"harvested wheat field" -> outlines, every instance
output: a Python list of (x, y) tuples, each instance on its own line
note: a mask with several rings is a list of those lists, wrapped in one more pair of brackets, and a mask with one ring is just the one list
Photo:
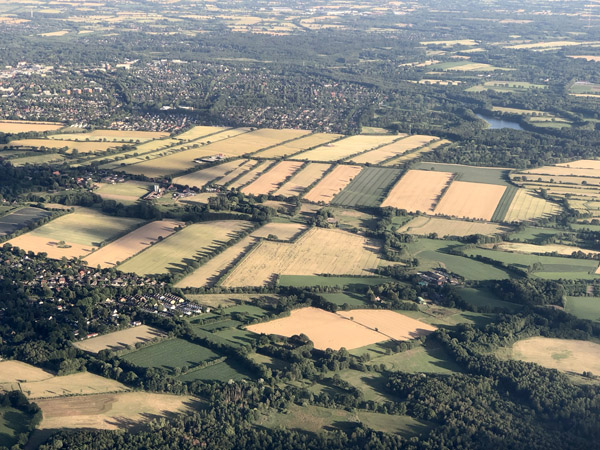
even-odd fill
[(74, 346), (82, 350), (94, 353), (107, 349), (114, 351), (120, 350), (126, 348), (139, 342), (146, 342), (159, 337), (166, 336), (163, 332), (155, 328), (145, 325), (133, 327), (99, 336), (74, 343)]
[(587, 341), (539, 337), (535, 337), (519, 341), (514, 344), (509, 358), (536, 363), (548, 368), (552, 368), (566, 372), (572, 372), (580, 374), (584, 371), (590, 371), (595, 374), (600, 373), (600, 344)]
[(23, 362), (12, 360), (0, 361), (0, 392), (4, 390), (8, 391), (19, 389), (19, 383), (30, 382), (43, 381), (54, 377), (54, 375), (44, 370)]
[(125, 204), (135, 203), (137, 201), (143, 196), (149, 193), (152, 188), (152, 184), (148, 182), (129, 180), (123, 183), (108, 184), (104, 183), (96, 183), (97, 189), (94, 190), (95, 193), (101, 196), (103, 200), (113, 200)]
[(336, 314), (312, 307), (291, 310), (290, 316), (272, 321), (249, 326), (246, 329), (255, 333), (274, 334), (289, 337), (294, 335), (305, 334), (313, 341), (315, 348), (323, 350), (330, 348), (336, 350), (343, 348), (353, 349), (392, 339), (407, 340), (415, 338), (434, 331), (434, 327), (403, 315), (387, 310), (352, 310)]
[(333, 198), (347, 186), (350, 182), (355, 177), (361, 172), (362, 168), (361, 166), (344, 165), (338, 165), (310, 190), (304, 197), (305, 200), (316, 203), (322, 202), (326, 204), (329, 204)]
[(210, 126), (195, 126), (187, 131), (174, 137), (177, 139), (185, 141), (195, 140), (200, 138), (206, 136), (221, 132), (226, 130), (226, 127)]
[(398, 138), (398, 136), (392, 135), (358, 135), (351, 136), (300, 154), (295, 156), (294, 159), (330, 162), (341, 160), (357, 154), (368, 151), (392, 142)]
[(19, 236), (9, 241), (11, 245), (26, 251), (32, 251), (36, 253), (46, 253), (49, 258), (58, 259), (65, 257), (69, 259), (86, 255), (93, 251), (96, 247), (89, 245), (78, 244), (71, 242), (65, 242), (65, 244), (59, 244), (60, 241), (42, 236), (37, 236), (30, 232)]
[(480, 222), (474, 222), (456, 219), (447, 219), (435, 217), (420, 216), (415, 218), (402, 227), (397, 230), (398, 233), (405, 233), (414, 235), (427, 236), (433, 233), (437, 234), (438, 237), (455, 236), (463, 237), (477, 234), (486, 235), (490, 235), (503, 233), (511, 231), (511, 228), (492, 223)]
[(562, 167), (572, 168), (579, 169), (591, 169), (600, 170), (600, 160), (596, 160), (582, 159), (583, 160), (570, 161), (572, 162), (558, 164), (555, 166)]
[(367, 163), (376, 164), (395, 157), (425, 145), (439, 138), (425, 135), (416, 135), (403, 138), (388, 145), (379, 148), (375, 150), (364, 153), (354, 157), (350, 161), (355, 163), (362, 164)]
[(77, 133), (63, 133), (49, 136), (50, 139), (55, 139), (79, 141), (96, 141), (105, 140), (111, 142), (146, 142), (152, 140), (165, 138), (169, 136), (169, 133), (165, 132), (135, 131), (128, 131), (114, 130), (100, 129), (89, 132)]
[(444, 190), (447, 187), (454, 175), (453, 173), (447, 172), (416, 170), (409, 170), (392, 189), (381, 205), (381, 207), (389, 206), (400, 209), (404, 209), (409, 212), (417, 212), (432, 213)]
[(161, 220), (152, 222), (141, 227), (88, 255), (84, 259), (90, 267), (100, 266), (102, 268), (106, 268), (115, 266), (142, 251), (156, 242), (161, 238), (166, 238), (175, 232), (175, 228), (185, 223), (172, 220)]
[(506, 189), (506, 186), (478, 183), (454, 181), (440, 200), (434, 211), (435, 214), (476, 219), (491, 220), (496, 208)]
[(334, 140), (338, 139), (343, 136), (339, 134), (315, 133), (268, 149), (255, 154), (255, 156), (263, 158), (281, 158), (293, 154), (321, 145), (325, 144)]
[(503, 220), (505, 222), (529, 220), (559, 214), (561, 210), (560, 206), (542, 198), (530, 191), (525, 189), (518, 189)]
[(143, 392), (127, 392), (115, 394), (104, 394), (88, 396), (76, 396), (38, 400), (37, 404), (42, 409), (43, 419), (39, 427), (41, 429), (80, 428), (102, 429), (111, 430), (131, 427), (158, 417), (166, 417), (174, 413), (181, 413), (189, 411), (196, 402), (193, 397)]
[(222, 177), (214, 181), (213, 180), (213, 184), (220, 186), (225, 185), (250, 170), (258, 164), (258, 160), (247, 160), (242, 164)]
[(299, 223), (282, 223), (272, 222), (263, 226), (251, 233), (251, 236), (261, 238), (265, 238), (271, 235), (276, 236), (278, 240), (283, 240), (288, 241), (293, 239), (301, 233), (306, 230), (306, 225)]
[(246, 184), (250, 183), (254, 180), (264, 172), (273, 164), (273, 160), (266, 160), (256, 166), (244, 174), (236, 180), (232, 181), (229, 186), (229, 188), (236, 188), (238, 189)]
[(322, 177), (323, 175), (331, 166), (330, 164), (320, 163), (310, 163), (295, 175), (275, 192), (275, 195), (280, 195), (288, 197), (291, 196), (298, 196), (311, 185)]
[(69, 395), (81, 395), (128, 391), (128, 387), (114, 380), (106, 378), (87, 372), (81, 372), (70, 375), (57, 376), (43, 380), (25, 382), (20, 384), (22, 392), (30, 398), (47, 398), (64, 396)]
[(116, 148), (122, 146), (122, 143), (106, 142), (79, 142), (67, 140), (49, 139), (22, 139), (11, 141), (8, 145), (12, 147), (37, 148), (57, 149), (68, 148), (67, 152), (72, 153), (75, 149), (80, 153), (87, 153), (102, 152), (112, 148)]
[(425, 153), (430, 152), (437, 148), (445, 145), (450, 144), (450, 141), (444, 139), (440, 139), (430, 143), (418, 148), (418, 149), (405, 152), (405, 153), (397, 157), (384, 162), (380, 165), (387, 167), (392, 167), (406, 162), (415, 159)]
[(381, 261), (379, 257), (380, 245), (377, 241), (336, 229), (313, 228), (300, 237), (297, 241), (291, 244), (267, 241), (263, 241), (256, 247), (238, 264), (234, 270), (223, 282), (223, 286), (260, 286), (272, 281), (276, 274), (299, 275), (315, 275), (324, 273), (335, 274), (360, 275), (369, 275), (378, 267)]
[(536, 254), (555, 253), (561, 255), (570, 256), (575, 252), (582, 252), (586, 254), (598, 255), (600, 252), (583, 248), (561, 244), (550, 244), (540, 245), (516, 242), (502, 242), (494, 245), (495, 248), (505, 251), (523, 253)]
[(282, 161), (260, 176), (253, 182), (241, 189), (241, 193), (255, 195), (268, 194), (274, 191), (289, 177), (301, 168), (304, 163), (297, 161)]
[(248, 160), (239, 159), (204, 169), (179, 177), (173, 179), (173, 183), (186, 186), (201, 188), (212, 181), (216, 179), (224, 176), (230, 172), (235, 170)]
[[(520, 172), (520, 174), (528, 175), (534, 175), (532, 174), (540, 175), (563, 176), (571, 176), (597, 178), (600, 177), (600, 171), (594, 167), (586, 167), (588, 168), (579, 167), (573, 163), (569, 163), (569, 165), (557, 166), (545, 166), (534, 169), (525, 170)], [(584, 165), (590, 165), (589, 161), (588, 163)]]
[(0, 133), (13, 134), (29, 132), (41, 132), (56, 131), (64, 126), (62, 123), (48, 122), (13, 121), (7, 120), (2, 120), (0, 123)]

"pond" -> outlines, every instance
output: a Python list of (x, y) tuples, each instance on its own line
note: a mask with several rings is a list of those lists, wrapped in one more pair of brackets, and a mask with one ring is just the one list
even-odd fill
[(479, 115), (481, 114), (476, 114), (478, 118), (483, 120), (489, 124), (489, 129), (499, 129), (506, 128), (520, 130), (524, 130), (518, 122), (514, 121), (499, 119), (487, 116)]

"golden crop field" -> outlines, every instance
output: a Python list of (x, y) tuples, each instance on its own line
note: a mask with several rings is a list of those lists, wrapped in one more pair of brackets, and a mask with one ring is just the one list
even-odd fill
[(115, 266), (149, 247), (155, 243), (160, 237), (165, 238), (174, 233), (177, 226), (183, 226), (185, 223), (172, 220), (161, 220), (149, 223), (137, 229), (84, 257), (90, 267), (100, 266), (102, 268), (106, 268)]
[(281, 158), (314, 147), (327, 143), (340, 138), (343, 136), (339, 134), (315, 133), (310, 135), (285, 143), (257, 153), (255, 156), (263, 158)]
[(504, 48), (515, 49), (533, 49), (540, 50), (553, 49), (557, 49), (570, 46), (578, 46), (588, 44), (600, 44), (600, 42), (594, 41), (569, 41), (565, 40), (563, 41), (549, 41), (533, 43), (526, 43), (514, 45), (507, 46)]
[(557, 164), (556, 166), (560, 167), (564, 167), (580, 169), (596, 169), (596, 170), (600, 169), (600, 160), (596, 160), (582, 159), (583, 160), (570, 161), (572, 162)]
[(20, 121), (0, 120), (0, 132), (2, 133), (13, 134), (29, 132), (40, 132), (55, 131), (65, 126), (63, 125), (65, 124), (52, 122), (40, 122)]
[(255, 195), (268, 194), (274, 191), (290, 176), (300, 169), (304, 163), (297, 161), (281, 161), (268, 171), (261, 175), (254, 181), (240, 190), (245, 194), (250, 194)]
[(259, 286), (273, 280), (275, 274), (300, 275), (314, 275), (323, 273), (357, 275), (363, 275), (372, 274), (374, 269), (378, 267), (381, 261), (379, 257), (380, 244), (376, 241), (337, 229), (314, 228), (303, 234), (296, 242), (290, 244), (267, 241), (263, 241), (246, 256), (223, 282), (223, 286)]
[(4, 390), (8, 391), (13, 390), (18, 390), (19, 388), (18, 384), (25, 382), (34, 382), (46, 380), (54, 377), (54, 375), (44, 370), (26, 363), (14, 360), (5, 360), (0, 362), (0, 391)]
[(194, 172), (173, 179), (173, 183), (186, 186), (201, 188), (212, 181), (225, 175), (234, 170), (247, 161), (243, 159), (240, 159), (231, 161)]
[(368, 151), (397, 140), (399, 136), (391, 135), (355, 135), (324, 145), (312, 150), (307, 151), (293, 157), (293, 159), (330, 162), (341, 160), (356, 154)]
[(99, 187), (94, 192), (99, 195), (105, 200), (114, 200), (126, 204), (135, 202), (150, 191), (152, 184), (148, 182), (129, 180), (122, 183), (109, 184), (103, 183), (95, 183)]
[(536, 194), (526, 189), (518, 189), (518, 190), (510, 205), (508, 210), (503, 220), (507, 222), (529, 220), (537, 218), (546, 217), (560, 213), (561, 209), (557, 204), (548, 201), (540, 197)]
[(586, 254), (591, 254), (596, 255), (600, 253), (599, 251), (590, 250), (574, 246), (559, 244), (550, 244), (540, 245), (516, 242), (502, 242), (494, 245), (495, 247), (503, 251), (523, 253), (534, 254), (556, 253), (560, 255), (571, 256), (572, 253), (581, 251)]
[(168, 137), (170, 133), (162, 132), (136, 131), (128, 131), (114, 130), (100, 129), (89, 132), (77, 133), (63, 133), (49, 136), (50, 139), (82, 141), (96, 141), (105, 140), (111, 142), (146, 142), (152, 140), (160, 139)]
[(391, 167), (415, 159), (423, 154), (430, 152), (437, 148), (450, 143), (450, 141), (443, 139), (441, 139), (436, 141), (417, 149), (418, 150), (406, 152), (398, 157), (387, 161), (381, 164), (386, 167)]
[(390, 144), (369, 152), (363, 153), (350, 159), (349, 161), (360, 164), (370, 163), (372, 164), (376, 164), (395, 157), (425, 145), (438, 138), (434, 136), (418, 135), (413, 135), (401, 139)]
[(404, 209), (409, 212), (417, 212), (432, 213), (441, 195), (452, 179), (455, 174), (448, 172), (429, 171), (419, 170), (409, 170), (392, 189), (381, 205), (381, 207), (389, 206), (400, 209)]
[(506, 186), (495, 185), (489, 184), (453, 181), (438, 203), (433, 213), (463, 218), (491, 220), (496, 208), (506, 189)]
[(468, 236), (477, 234), (486, 235), (490, 235), (504, 233), (512, 230), (511, 228), (492, 223), (478, 222), (474, 222), (456, 219), (449, 219), (434, 217), (418, 216), (397, 230), (397, 232), (423, 236), (427, 236), (434, 233), (439, 237), (454, 236)]
[(30, 398), (34, 399), (58, 397), (70, 395), (81, 395), (128, 391), (128, 387), (114, 380), (106, 378), (87, 372), (79, 372), (74, 374), (62, 376), (56, 376), (46, 379), (38, 381), (28, 381), (20, 384), (22, 392)]
[(59, 241), (50, 239), (46, 237), (38, 236), (31, 233), (26, 233), (8, 241), (11, 245), (26, 251), (32, 251), (36, 253), (45, 252), (49, 258), (56, 259), (82, 257), (95, 249), (95, 246), (78, 244), (71, 242), (66, 242), (65, 246), (59, 246)]
[(199, 139), (199, 138), (217, 133), (227, 130), (227, 127), (209, 126), (195, 126), (187, 131), (176, 136), (174, 138), (184, 141), (189, 141)]
[(234, 188), (238, 189), (243, 186), (251, 182), (257, 178), (261, 174), (271, 167), (274, 161), (270, 160), (265, 160), (253, 168), (248, 171), (239, 178), (233, 181), (229, 186), (229, 188)]
[(299, 196), (304, 190), (322, 177), (323, 175), (331, 166), (330, 164), (322, 163), (310, 163), (295, 175), (275, 192), (275, 195), (282, 195), (287, 197), (292, 196)]
[(278, 240), (283, 240), (287, 241), (291, 240), (301, 233), (306, 230), (306, 225), (299, 223), (285, 223), (271, 222), (252, 232), (251, 236), (259, 238), (265, 238), (271, 235), (276, 236)]
[(584, 59), (588, 61), (599, 62), (600, 62), (600, 56), (594, 55), (570, 55), (567, 57), (577, 59)]
[(139, 342), (146, 342), (159, 337), (166, 336), (163, 332), (155, 328), (145, 325), (135, 327), (131, 327), (121, 330), (92, 338), (76, 342), (72, 345), (82, 350), (94, 353), (107, 349), (114, 351), (120, 350), (126, 348)]
[(600, 344), (581, 340), (575, 340), (540, 337), (533, 337), (516, 342), (513, 346), (510, 358), (536, 363), (548, 368), (553, 368), (565, 372), (572, 372), (580, 374), (584, 371), (590, 371), (595, 374), (600, 372)]
[(100, 429), (111, 430), (136, 426), (157, 417), (171, 417), (173, 413), (183, 413), (192, 409), (193, 397), (143, 392), (126, 392), (115, 394), (104, 394), (88, 396), (75, 396), (37, 400), (36, 402), (43, 412), (43, 420), (38, 428), (53, 430), (57, 429), (70, 428)]
[(112, 148), (116, 148), (122, 145), (121, 143), (109, 142), (79, 142), (66, 140), (50, 139), (20, 139), (11, 141), (8, 145), (13, 147), (34, 148), (40, 148), (44, 147), (50, 149), (57, 149), (68, 148), (67, 152), (72, 153), (75, 149), (80, 153), (89, 153), (102, 152)]
[(355, 177), (362, 171), (362, 166), (338, 165), (311, 189), (304, 197), (305, 200), (317, 203), (322, 202), (326, 204), (330, 203), (332, 199), (348, 185), (354, 177)]
[[(583, 177), (574, 176), (552, 175), (524, 174), (522, 175), (526, 177), (528, 182), (548, 183), (556, 186), (573, 185), (576, 187), (580, 187), (584, 188), (591, 185), (600, 186), (600, 177), (596, 178), (581, 176)], [(579, 169), (582, 170), (592, 170), (590, 169)]]
[[(291, 310), (290, 316), (263, 323), (248, 326), (247, 330), (257, 333), (272, 334), (290, 337), (294, 335), (305, 334), (313, 341), (315, 348), (323, 350), (330, 348), (337, 351), (342, 348), (353, 349), (392, 339), (407, 340), (422, 336), (436, 329), (432, 326), (392, 311), (380, 310), (353, 310), (335, 313), (312, 307)], [(391, 331), (392, 335), (386, 333)]]
[(533, 174), (538, 175), (567, 176), (587, 177), (594, 178), (600, 178), (600, 173), (597, 168), (589, 168), (577, 167), (569, 165), (567, 166), (546, 166), (538, 168), (521, 171), (520, 173), (527, 176), (528, 174), (533, 175)]
[(181, 265), (186, 265), (191, 260), (210, 253), (215, 248), (234, 238), (242, 231), (250, 227), (250, 222), (238, 220), (216, 221), (198, 223), (187, 226), (180, 231), (157, 243), (138, 254), (124, 263), (118, 266), (119, 270), (126, 272), (132, 272), (142, 275), (167, 273), (178, 270)]
[(245, 162), (233, 170), (228, 173), (224, 176), (214, 181), (213, 184), (217, 185), (222, 186), (230, 182), (239, 176), (247, 172), (253, 168), (258, 164), (258, 160), (246, 160)]

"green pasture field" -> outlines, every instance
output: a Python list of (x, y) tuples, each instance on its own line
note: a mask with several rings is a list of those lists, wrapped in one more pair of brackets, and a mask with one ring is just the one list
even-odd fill
[(420, 162), (413, 167), (413, 169), (426, 170), (432, 170), (456, 173), (455, 181), (461, 181), (479, 183), (493, 184), (505, 186), (511, 186), (507, 180), (509, 169), (493, 168), (487, 168), (481, 167), (460, 165), (436, 163), (424, 162)]
[(227, 328), (214, 333), (217, 337), (226, 339), (236, 345), (255, 344), (258, 335), (249, 331), (243, 329), (235, 328)]
[(461, 287), (456, 289), (457, 294), (465, 301), (472, 305), (479, 307), (483, 307), (498, 308), (508, 310), (512, 312), (516, 310), (520, 309), (520, 305), (500, 300), (492, 291), (486, 288), (475, 288)]
[(223, 317), (223, 320), (221, 320), (203, 325), (199, 325), (199, 327), (206, 331), (213, 332), (220, 329), (237, 327), (243, 323), (235, 320), (230, 319), (227, 317)]
[(459, 373), (463, 371), (447, 352), (442, 347), (435, 343), (421, 345), (407, 351), (378, 357), (371, 360), (369, 364), (384, 364), (387, 370), (394, 371), (401, 371), (411, 373), (427, 373), (448, 374)]
[(30, 417), (20, 410), (7, 406), (3, 407), (0, 407), (0, 447), (10, 448), (17, 443), (17, 437), (19, 434), (27, 432), (27, 426), (30, 421)]
[(271, 356), (256, 353), (252, 353), (248, 355), (251, 359), (257, 363), (262, 364), (273, 370), (282, 370), (290, 364), (285, 361)]
[[(522, 229), (512, 232), (509, 235), (510, 240), (518, 241), (535, 244), (539, 244), (552, 237), (560, 233), (564, 233), (564, 230), (549, 228), (527, 226)], [(576, 224), (571, 224), (572, 227), (577, 229)], [(600, 232), (600, 226), (599, 229)]]
[(57, 163), (62, 162), (66, 159), (63, 155), (56, 153), (45, 153), (41, 154), (32, 156), (27, 156), (19, 158), (9, 159), (10, 162), (13, 166), (18, 167), (23, 166), (27, 164), (38, 165), (49, 163)]
[(182, 339), (175, 338), (158, 343), (124, 355), (123, 359), (135, 365), (142, 367), (160, 367), (171, 370), (185, 366), (192, 368), (202, 363), (216, 359), (221, 356), (209, 349)]
[(365, 295), (355, 293), (351, 292), (343, 292), (341, 293), (325, 293), (319, 294), (323, 297), (329, 302), (333, 303), (341, 307), (345, 304), (347, 304), (352, 308), (362, 308), (366, 306)]
[(342, 229), (361, 228), (365, 228), (370, 229), (375, 228), (377, 220), (376, 216), (355, 210), (350, 210), (338, 207), (332, 207), (327, 208), (338, 222), (338, 227)]
[(190, 225), (148, 248), (119, 266), (119, 270), (126, 272), (133, 272), (139, 275), (175, 273), (186, 268), (188, 264), (198, 258), (208, 255), (212, 251), (234, 238), (243, 230), (252, 225), (248, 222), (237, 220), (233, 221), (224, 221), (204, 222)]
[(368, 371), (364, 372), (350, 369), (346, 369), (339, 372), (338, 373), (341, 378), (362, 392), (364, 400), (369, 401), (373, 401), (383, 403), (397, 401), (398, 399), (386, 389), (387, 378), (378, 372)]
[(137, 181), (127, 181), (123, 183), (107, 184), (101, 186), (95, 193), (101, 196), (105, 195), (109, 196), (114, 195), (120, 196), (135, 197), (139, 198), (148, 193), (151, 189), (152, 183)]
[(401, 174), (401, 170), (373, 167), (366, 167), (338, 194), (332, 200), (332, 205), (349, 206), (347, 207), (360, 206), (378, 206), (382, 202), (385, 195), (391, 186)]
[(600, 91), (600, 84), (591, 83), (591, 82), (589, 83), (573, 83), (569, 88), (569, 92), (575, 94), (598, 94)]
[(177, 378), (181, 381), (187, 382), (192, 381), (215, 381), (226, 382), (231, 379), (236, 381), (249, 378), (249, 375), (243, 367), (231, 359), (228, 359), (222, 362), (202, 369), (191, 371)]
[(498, 251), (487, 249), (475, 248), (465, 250), (465, 254), (472, 255), (480, 255), (508, 264), (513, 264), (518, 267), (526, 270), (535, 263), (542, 263), (542, 270), (534, 272), (533, 275), (541, 278), (552, 279), (594, 279), (600, 276), (594, 274), (599, 262), (592, 260), (576, 259), (564, 257), (556, 257)]
[(568, 296), (566, 300), (565, 310), (571, 314), (581, 319), (591, 320), (596, 322), (600, 322), (600, 297), (580, 297)]
[(500, 222), (504, 220), (509, 209), (518, 190), (519, 189), (515, 186), (511, 186), (513, 185), (507, 187), (502, 196), (492, 216), (491, 221), (496, 222)]
[(205, 330), (202, 327), (202, 325), (196, 324), (192, 321), (190, 324), (193, 331), (196, 336), (206, 339), (216, 344), (231, 347), (240, 347), (241, 345), (239, 342), (233, 341), (226, 338)]
[(285, 287), (301, 287), (320, 286), (333, 287), (337, 286), (342, 287), (348, 287), (353, 290), (356, 288), (361, 288), (365, 286), (374, 286), (394, 281), (389, 278), (379, 277), (355, 277), (333, 276), (330, 277), (314, 275), (281, 275), (278, 284)]
[(276, 299), (277, 296), (272, 294), (186, 294), (185, 296), (188, 300), (196, 302), (200, 304), (215, 308), (221, 307), (225, 308), (246, 303), (262, 297), (266, 297)]

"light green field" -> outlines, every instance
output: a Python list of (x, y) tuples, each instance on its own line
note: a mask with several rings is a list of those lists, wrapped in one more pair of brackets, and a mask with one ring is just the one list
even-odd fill
[(152, 184), (147, 182), (137, 181), (127, 181), (123, 183), (107, 184), (101, 184), (99, 188), (94, 192), (106, 200), (113, 200), (125, 204), (130, 204), (135, 202), (145, 195), (151, 190)]
[(518, 304), (508, 302), (500, 300), (493, 292), (485, 288), (475, 289), (477, 288), (460, 287), (456, 291), (461, 298), (472, 305), (479, 307), (488, 307), (493, 309), (498, 308), (513, 311), (521, 308)]
[(233, 221), (216, 221), (193, 224), (155, 244), (124, 263), (118, 266), (119, 270), (136, 273), (140, 275), (170, 273), (177, 272), (184, 268), (192, 261), (207, 254), (234, 238), (243, 230), (252, 226), (249, 222), (237, 220)]
[(443, 349), (443, 348), (436, 344), (427, 344), (407, 351), (379, 357), (372, 359), (368, 364), (384, 364), (387, 370), (394, 371), (401, 371), (409, 373), (429, 373), (450, 374), (463, 371), (461, 369)]
[(591, 320), (593, 321), (600, 322), (600, 297), (580, 297), (568, 296), (566, 300), (565, 310), (571, 314), (581, 319)]
[(351, 292), (343, 292), (341, 293), (324, 293), (320, 295), (328, 301), (335, 304), (341, 307), (345, 304), (348, 304), (352, 308), (361, 308), (367, 306), (365, 301), (366, 295), (359, 294)]
[(249, 377), (244, 368), (232, 360), (228, 359), (220, 363), (199, 370), (191, 371), (184, 375), (179, 377), (178, 379), (185, 382), (190, 381), (215, 381), (226, 382), (230, 380), (236, 380), (248, 379)]
[(19, 167), (23, 166), (27, 164), (38, 165), (49, 163), (55, 163), (62, 162), (66, 158), (60, 154), (54, 153), (49, 153), (47, 154), (41, 154), (32, 156), (28, 156), (20, 158), (11, 159), (10, 162), (13, 166)]
[(282, 286), (303, 287), (308, 286), (338, 286), (342, 287), (346, 286), (351, 288), (354, 286), (370, 286), (382, 284), (392, 280), (388, 278), (372, 277), (362, 277), (314, 276), (308, 275), (304, 276), (292, 275), (281, 275), (279, 279), (279, 285)]

